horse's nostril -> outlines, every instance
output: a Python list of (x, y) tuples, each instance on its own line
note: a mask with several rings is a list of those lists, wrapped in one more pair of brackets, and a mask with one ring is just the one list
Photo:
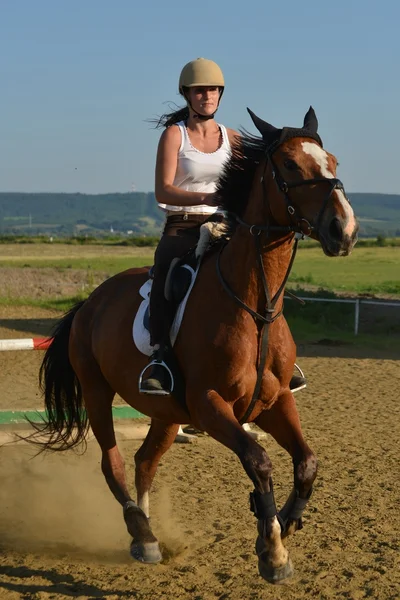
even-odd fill
[(343, 229), (339, 219), (335, 218), (333, 218), (330, 224), (329, 228), (329, 232), (332, 238), (338, 241), (342, 241), (343, 239)]

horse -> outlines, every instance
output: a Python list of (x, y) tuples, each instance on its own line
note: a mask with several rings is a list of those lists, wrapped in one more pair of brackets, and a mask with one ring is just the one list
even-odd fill
[[(159, 544), (150, 526), (149, 493), (159, 461), (173, 443), (180, 424), (189, 424), (203, 431), (236, 454), (254, 487), (250, 494), (250, 507), (257, 520), (256, 551), (260, 576), (270, 583), (282, 582), (293, 574), (293, 566), (284, 542), (286, 537), (302, 527), (302, 514), (310, 498), (317, 471), (317, 457), (304, 439), (294, 397), (289, 387), (296, 356), (296, 347), (283, 313), (283, 295), (298, 238), (306, 235), (318, 241), (327, 257), (347, 256), (357, 241), (358, 223), (341, 182), (336, 176), (337, 161), (334, 155), (324, 150), (314, 109), (310, 107), (300, 128), (287, 127), (277, 128), (248, 111), (260, 135), (253, 136), (243, 129), (240, 144), (234, 147), (218, 183), (217, 193), (220, 208), (228, 215), (229, 228), (206, 252), (187, 303), (181, 328), (174, 345), (174, 354), (183, 380), (183, 394), (173, 393), (169, 396), (145, 396), (138, 393), (138, 379), (148, 360), (132, 341), (132, 322), (142, 299), (138, 292), (149, 276), (149, 267), (128, 269), (108, 279), (60, 319), (40, 368), (40, 382), (47, 412), (44, 421), (36, 432), (45, 435), (41, 450), (66, 450), (84, 444), (90, 426), (102, 452), (101, 468), (110, 490), (122, 507), (125, 524), (132, 539), (130, 549), (132, 557), (144, 563), (156, 563), (162, 560)], [(112, 401), (117, 392), (129, 405), (152, 419), (146, 439), (134, 456), (137, 503), (133, 500), (128, 487), (123, 459), (117, 446), (112, 415)], [(290, 454), (293, 464), (293, 488), (285, 505), (278, 511), (274, 498), (271, 461), (266, 451), (241, 425), (246, 422), (255, 424), (270, 435)]]

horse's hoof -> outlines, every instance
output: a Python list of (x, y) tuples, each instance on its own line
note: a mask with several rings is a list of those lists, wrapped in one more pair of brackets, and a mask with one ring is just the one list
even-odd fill
[(263, 579), (270, 583), (275, 584), (280, 584), (284, 583), (293, 575), (294, 571), (292, 563), (289, 557), (287, 562), (284, 566), (276, 568), (270, 566), (260, 559), (258, 563), (259, 568), (259, 572)]
[(154, 542), (150, 542), (144, 543), (136, 542), (132, 542), (130, 548), (130, 554), (132, 558), (141, 562), (148, 564), (155, 564), (159, 563), (162, 559), (162, 555), (159, 546), (158, 541)]

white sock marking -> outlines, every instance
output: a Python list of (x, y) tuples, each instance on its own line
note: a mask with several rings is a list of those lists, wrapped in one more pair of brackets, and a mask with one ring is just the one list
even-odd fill
[(138, 498), (138, 505), (143, 511), (147, 517), (148, 519), (149, 517), (149, 493), (145, 492), (141, 498)]

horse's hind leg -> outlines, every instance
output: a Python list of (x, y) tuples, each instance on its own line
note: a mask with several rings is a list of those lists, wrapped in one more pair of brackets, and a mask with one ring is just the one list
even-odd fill
[(149, 519), (149, 493), (156, 471), (158, 465), (161, 458), (174, 442), (179, 427), (180, 426), (153, 419), (148, 433), (144, 442), (135, 455), (135, 480), (137, 495), (138, 505)]
[(151, 530), (147, 517), (140, 507), (132, 500), (128, 489), (124, 462), (116, 443), (112, 413), (112, 403), (114, 392), (104, 378), (98, 366), (93, 359), (85, 358), (83, 369), (81, 365), (73, 365), (81, 384), (87, 412), (92, 430), (101, 448), (102, 454), (101, 468), (107, 483), (112, 493), (123, 508), (123, 515), (129, 533), (133, 539), (131, 548), (133, 548), (132, 556), (142, 562), (153, 563), (159, 562), (162, 558), (157, 540)]
[(270, 409), (263, 412), (256, 420), (257, 425), (266, 432), (271, 434), (278, 443), (289, 452), (292, 458), (294, 470), (294, 488), (287, 501), (279, 513), (282, 529), (282, 538), (302, 527), (302, 514), (312, 492), (312, 486), (317, 474), (317, 461), (316, 456), (305, 441), (302, 433), (300, 421), (294, 397), (291, 392), (285, 392)]

